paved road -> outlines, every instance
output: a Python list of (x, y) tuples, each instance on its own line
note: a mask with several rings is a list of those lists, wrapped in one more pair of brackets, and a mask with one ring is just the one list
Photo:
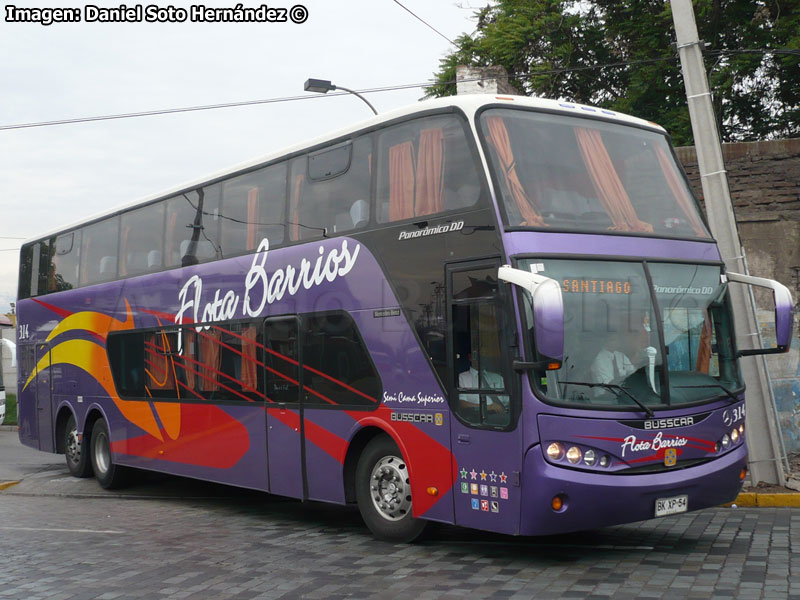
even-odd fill
[(345, 598), (471, 599), (486, 598), (751, 598), (800, 599), (800, 509), (718, 509), (579, 534), (532, 539), (514, 538), (439, 526), (423, 544), (390, 545), (372, 539), (354, 509), (301, 502), (174, 478), (153, 477), (121, 493), (104, 492), (93, 480), (77, 480), (68, 476), (61, 458), (19, 447), (14, 433), (0, 431), (0, 481), (16, 475), (23, 483), (0, 493), (0, 599), (73, 599), (156, 598), (160, 599)]

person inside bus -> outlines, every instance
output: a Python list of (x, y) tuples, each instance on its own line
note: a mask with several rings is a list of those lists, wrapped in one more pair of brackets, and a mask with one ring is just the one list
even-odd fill
[(630, 359), (622, 349), (626, 339), (620, 331), (610, 332), (606, 339), (604, 347), (600, 350), (592, 363), (590, 370), (593, 383), (612, 383), (616, 384), (620, 382), (636, 370)]
[[(503, 378), (500, 374), (490, 371), (485, 368), (478, 371), (478, 351), (468, 353), (469, 369), (459, 374), (458, 379), (458, 389), (497, 389), (502, 391), (505, 387)], [(480, 415), (480, 394), (474, 393), (459, 393), (459, 407), (463, 415)], [(500, 415), (508, 412), (508, 396), (494, 396), (486, 395), (486, 409), (491, 421), (491, 415)]]

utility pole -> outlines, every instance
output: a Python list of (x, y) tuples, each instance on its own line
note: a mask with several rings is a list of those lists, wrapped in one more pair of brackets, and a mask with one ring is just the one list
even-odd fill
[[(699, 39), (691, 0), (670, 0), (680, 59), (709, 225), (719, 247), (723, 259), (729, 271), (747, 274), (741, 243), (734, 216), (718, 132), (702, 54), (702, 43)], [(746, 436), (749, 452), (750, 479), (754, 483), (761, 481), (785, 486), (785, 476), (782, 464), (781, 441), (764, 356), (745, 357), (741, 360), (742, 374), (747, 385), (746, 402)], [(745, 285), (734, 284), (729, 286), (739, 349), (755, 349), (759, 345), (758, 326), (751, 297)]]

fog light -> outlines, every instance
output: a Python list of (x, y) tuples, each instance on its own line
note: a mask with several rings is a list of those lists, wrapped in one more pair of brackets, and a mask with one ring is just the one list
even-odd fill
[(584, 461), (587, 466), (593, 466), (596, 462), (597, 459), (595, 451), (590, 449), (585, 452), (584, 457)]
[(563, 498), (559, 495), (556, 496), (551, 499), (551, 508), (555, 511), (559, 512), (558, 511), (562, 510), (564, 504), (563, 502)]
[(555, 442), (550, 444), (547, 448), (546, 452), (548, 457), (552, 460), (561, 460), (564, 456), (564, 449), (563, 445), (557, 442)]
[(721, 444), (723, 449), (727, 449), (730, 445), (730, 439), (727, 433), (722, 437)]
[(577, 464), (581, 460), (582, 454), (581, 449), (575, 446), (571, 446), (566, 452), (566, 456), (569, 462), (573, 464)]
[(608, 455), (604, 455), (600, 458), (599, 465), (602, 467), (608, 467), (610, 463), (610, 459)]
[(739, 440), (739, 434), (738, 429), (734, 428), (731, 433), (731, 440), (735, 445)]

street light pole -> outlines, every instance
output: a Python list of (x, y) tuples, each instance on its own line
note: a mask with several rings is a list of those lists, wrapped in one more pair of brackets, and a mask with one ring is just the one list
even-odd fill
[(354, 90), (333, 84), (328, 80), (315, 79), (309, 78), (304, 85), (304, 90), (314, 92), (326, 94), (329, 91), (341, 90), (353, 94), (367, 104), (374, 114), (378, 116), (378, 112), (374, 107), (364, 96)]
[[(713, 107), (691, 0), (670, 0), (680, 59), (709, 225), (719, 247), (720, 253), (729, 271), (748, 273), (734, 214)], [(742, 360), (742, 374), (747, 385), (747, 435), (751, 480), (754, 484), (760, 481), (782, 485), (786, 484), (782, 464), (782, 444), (764, 356), (747, 357)], [(743, 285), (729, 286), (739, 349), (754, 349), (759, 347), (758, 325), (753, 304), (747, 288)]]

